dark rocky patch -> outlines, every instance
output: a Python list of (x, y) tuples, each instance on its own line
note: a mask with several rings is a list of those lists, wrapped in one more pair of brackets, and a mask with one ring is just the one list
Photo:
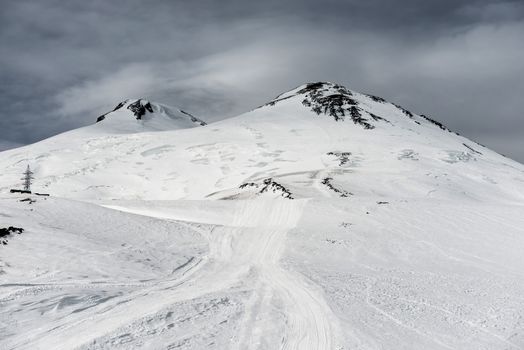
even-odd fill
[(333, 117), (335, 121), (343, 121), (349, 116), (354, 123), (362, 126), (366, 129), (372, 129), (375, 127), (369, 123), (367, 119), (362, 116), (362, 110), (358, 105), (357, 101), (352, 97), (353, 95), (349, 90), (342, 86), (335, 84), (318, 82), (307, 84), (306, 87), (298, 91), (297, 94), (303, 94), (305, 97), (301, 104), (309, 108), (318, 115), (323, 114)]
[(208, 125), (207, 124), (207, 123), (195, 117), (189, 113), (182, 110), (180, 110), (180, 112), (190, 117), (190, 118), (192, 122), (200, 124), (202, 126)]
[[(364, 116), (366, 112), (374, 121), (382, 121), (389, 122), (384, 118), (366, 111), (360, 107), (352, 92), (343, 86), (337, 84), (325, 82), (317, 82), (308, 84), (294, 94), (284, 97), (278, 97), (263, 106), (272, 106), (281, 101), (300, 95), (305, 95), (302, 104), (309, 108), (318, 115), (324, 114), (332, 117), (336, 121), (343, 121), (349, 118), (355, 123), (367, 129), (372, 129), (375, 127)], [(386, 100), (376, 96), (370, 95), (366, 95), (374, 101), (385, 104)], [(408, 110), (403, 110), (407, 113), (411, 114)]]
[[(139, 99), (131, 103), (126, 108), (131, 111), (137, 120), (141, 120), (143, 116), (147, 113), (155, 113), (152, 104), (148, 101), (143, 99)], [(97, 118), (97, 123), (105, 120), (108, 114), (120, 109), (127, 103), (131, 100), (125, 100), (127, 101), (120, 102), (113, 110), (102, 115)], [(192, 122), (197, 123), (202, 126), (208, 125), (207, 123), (195, 117), (186, 111), (181, 110), (179, 111), (189, 117)]]
[(256, 194), (261, 194), (266, 192), (279, 193), (283, 197), (287, 199), (294, 199), (291, 192), (286, 188), (282, 185), (276, 182), (272, 178), (268, 178), (263, 180), (262, 184), (258, 184), (253, 182), (243, 184), (239, 186), (240, 189), (244, 189), (249, 187), (253, 187), (257, 189), (261, 189)]
[(381, 205), (388, 204), (390, 203), (386, 201), (377, 201), (377, 204)]
[(389, 121), (384, 118), (370, 112), (367, 112), (372, 118), (374, 121), (383, 121), (389, 123), (390, 123)]
[(337, 157), (337, 158), (339, 161), (339, 166), (342, 166), (346, 164), (350, 161), (349, 158), (351, 154), (351, 152), (328, 152), (327, 155), (331, 155)]
[(340, 197), (348, 197), (353, 194), (349, 192), (342, 189), (336, 188), (331, 182), (333, 179), (329, 177), (322, 179), (322, 184), (326, 185), (328, 188), (338, 194), (339, 194)]
[(128, 109), (133, 112), (133, 113), (137, 120), (141, 120), (142, 118), (146, 113), (146, 112), (153, 113), (153, 109), (149, 101), (148, 101), (140, 99), (128, 105), (127, 108)]
[(3, 245), (7, 245), (8, 242), (7, 237), (15, 233), (20, 234), (25, 231), (24, 230), (23, 228), (13, 227), (14, 226), (10, 226), (7, 228), (0, 228), (0, 241)]
[(407, 116), (411, 118), (413, 118), (414, 115), (408, 110), (397, 104), (392, 104), (400, 110)]
[(362, 126), (366, 129), (372, 129), (375, 127), (369, 123), (368, 124), (368, 119), (363, 118), (361, 113), (361, 109), (355, 106), (351, 106), (349, 110), (350, 112), (351, 118), (355, 124), (358, 124)]
[(245, 183), (240, 185), (239, 187), (240, 189), (244, 189), (248, 187), (258, 187), (258, 184), (257, 184), (253, 182), (248, 182), (250, 183)]
[(370, 98), (375, 102), (381, 103), (385, 103), (388, 102), (384, 99), (380, 97), (368, 94), (366, 96)]
[(281, 192), (282, 197), (290, 199), (294, 199), (290, 191), (282, 185), (276, 182), (271, 178), (268, 178), (263, 181), (263, 186), (259, 193), (270, 192), (270, 191), (274, 193), (279, 192)]
[(119, 103), (112, 111), (116, 111), (117, 110), (124, 106), (127, 101), (123, 101)]
[(23, 198), (25, 199), (21, 199), (20, 202), (28, 202), (28, 204), (32, 204), (36, 202), (36, 200), (34, 200), (31, 198)]
[(306, 85), (306, 87), (298, 92), (299, 94), (317, 90), (324, 88), (324, 86), (327, 84), (323, 82), (317, 82), (315, 83), (310, 83)]
[(308, 98), (304, 99), (302, 103), (307, 107), (311, 107), (314, 112), (318, 115), (322, 113), (327, 114), (333, 116), (336, 121), (343, 120), (348, 110), (347, 106), (351, 106), (353, 107), (357, 105), (357, 102), (348, 95), (340, 94), (334, 94), (327, 96), (323, 96), (318, 92), (311, 92)]
[(441, 129), (446, 131), (451, 132), (448, 128), (441, 123), (425, 115), (421, 115), (421, 117), (433, 124), (437, 126)]
[(31, 194), (31, 191), (24, 190), (12, 189), (11, 188), (10, 193), (16, 193), (27, 194)]
[(110, 112), (104, 114), (98, 117), (96, 121), (97, 123), (105, 119), (107, 114), (108, 114), (117, 110), (124, 106), (127, 101), (122, 101), (124, 102), (121, 102)]

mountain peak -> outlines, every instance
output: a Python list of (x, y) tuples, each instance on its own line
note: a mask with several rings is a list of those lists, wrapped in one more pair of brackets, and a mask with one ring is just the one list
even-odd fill
[(368, 130), (376, 128), (372, 121), (387, 121), (386, 119), (370, 111), (370, 109), (362, 105), (359, 97), (365, 97), (372, 100), (375, 103), (387, 103), (384, 99), (378, 97), (356, 93), (339, 84), (331, 82), (312, 82), (300, 86), (288, 92), (282, 94), (264, 106), (273, 106), (285, 100), (296, 98), (300, 101), (302, 105), (309, 108), (310, 110), (318, 115), (327, 115), (331, 117), (336, 121), (350, 120)]
[(119, 103), (110, 111), (98, 117), (96, 123), (104, 126), (105, 128), (135, 132), (144, 131), (159, 130), (158, 131), (193, 127), (207, 125), (205, 122), (189, 113), (177, 108), (157, 103), (151, 102), (146, 99), (141, 98), (137, 99), (127, 99)]
[(102, 115), (97, 118), (97, 123), (105, 119), (108, 114), (116, 111), (124, 107), (131, 111), (137, 120), (141, 120), (143, 116), (147, 113), (153, 113), (154, 111), (151, 103), (147, 100), (141, 98), (139, 99), (127, 99), (119, 103), (113, 110)]
[[(373, 129), (380, 123), (395, 124), (394, 119), (405, 121), (408, 119), (408, 123), (413, 123), (417, 124), (426, 123), (432, 124), (445, 131), (451, 131), (441, 123), (431, 118), (424, 115), (416, 115), (405, 108), (397, 104), (388, 102), (383, 98), (373, 95), (360, 93), (350, 90), (344, 86), (337, 83), (329, 82), (310, 82), (282, 94), (263, 106), (274, 106), (286, 100), (295, 100), (303, 105), (319, 116), (327, 115), (333, 118), (336, 122), (350, 120), (355, 124), (360, 126), (367, 130)], [(387, 114), (387, 118), (383, 115)]]

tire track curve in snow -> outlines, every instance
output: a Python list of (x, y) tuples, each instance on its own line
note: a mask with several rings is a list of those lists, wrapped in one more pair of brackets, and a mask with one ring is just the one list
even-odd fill
[[(338, 332), (337, 321), (331, 310), (323, 298), (321, 293), (313, 290), (312, 286), (308, 286), (301, 276), (285, 269), (280, 266), (279, 261), (285, 248), (286, 234), (288, 230), (296, 226), (302, 214), (306, 200), (274, 200), (272, 201), (259, 201), (243, 202), (235, 218), (235, 225), (242, 227), (256, 227), (239, 248), (246, 252), (244, 257), (258, 273), (260, 278), (253, 292), (257, 300), (251, 302), (258, 307), (246, 311), (246, 319), (250, 320), (245, 324), (239, 343), (239, 349), (253, 349), (260, 348), (260, 339), (264, 333), (269, 332), (272, 325), (269, 312), (264, 312), (264, 308), (268, 306), (268, 293), (277, 296), (283, 303), (285, 322), (285, 329), (281, 341), (281, 349), (330, 349), (334, 347)], [(270, 348), (276, 348), (276, 344), (271, 344)]]
[[(279, 262), (285, 247), (287, 232), (298, 224), (307, 200), (274, 199), (237, 201), (230, 208), (233, 212), (231, 222), (217, 226), (209, 233), (201, 232), (209, 243), (209, 252), (203, 259), (176, 278), (165, 280), (139, 290), (107, 307), (95, 307), (81, 318), (63, 320), (51, 330), (40, 335), (39, 343), (57, 349), (70, 349), (84, 346), (117, 333), (124, 326), (135, 324), (145, 317), (166, 309), (175, 304), (239, 287), (251, 292), (252, 298), (245, 304), (244, 316), (238, 333), (232, 340), (237, 349), (336, 349), (339, 332), (338, 321), (319, 290), (299, 274), (283, 268)], [(175, 209), (171, 214), (164, 210), (157, 215), (149, 209), (146, 216), (168, 219), (178, 219)], [(119, 210), (140, 214), (140, 209), (119, 207)], [(279, 300), (280, 313), (274, 313), (276, 307), (273, 303), (275, 299)], [(245, 283), (250, 276), (257, 277), (253, 284)]]

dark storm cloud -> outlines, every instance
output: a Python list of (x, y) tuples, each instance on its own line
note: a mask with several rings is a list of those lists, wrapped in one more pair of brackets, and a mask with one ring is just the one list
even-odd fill
[(308, 81), (326, 80), (339, 82), (355, 90), (373, 93), (404, 105), (416, 112), (429, 114), (467, 136), (524, 162), (524, 119), (520, 109), (524, 88), (524, 5), (522, 1), (446, 0), (442, 1), (388, 0), (347, 1), (334, 0), (314, 1), (248, 1), (244, 0), (150, 1), (35, 1), (4, 1), (0, 15), (0, 131), (0, 149), (34, 141), (68, 129), (91, 123), (96, 116), (127, 97), (145, 97), (184, 108), (211, 120), (248, 111), (283, 91)]

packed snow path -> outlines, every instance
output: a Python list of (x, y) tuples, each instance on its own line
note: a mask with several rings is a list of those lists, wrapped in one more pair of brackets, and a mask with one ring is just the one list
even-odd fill
[[(288, 271), (279, 266), (279, 260), (285, 245), (286, 230), (295, 226), (300, 218), (305, 201), (276, 200), (272, 201), (241, 201), (233, 225), (240, 228), (232, 230), (232, 251), (226, 257), (227, 264), (237, 268), (241, 266), (248, 267), (256, 272), (260, 277), (255, 287), (249, 305), (251, 310), (247, 310), (238, 349), (255, 349), (260, 347), (262, 338), (270, 332), (274, 323), (266, 309), (271, 296), (276, 294), (283, 303), (286, 326), (281, 345), (282, 349), (331, 349), (336, 338), (335, 331), (336, 319), (321, 294), (314, 291), (299, 276)], [(278, 348), (279, 344), (269, 344), (269, 348)], [(226, 247), (221, 253), (230, 250)]]
[[(208, 237), (210, 250), (207, 263), (196, 276), (192, 283), (184, 284), (182, 288), (195, 298), (194, 291), (208, 292), (223, 290), (243, 281), (247, 275), (256, 276), (252, 287), (252, 294), (246, 305), (240, 333), (235, 341), (237, 349), (257, 349), (262, 347), (289, 349), (330, 349), (336, 337), (336, 319), (320, 293), (313, 290), (304, 282), (300, 276), (284, 269), (278, 263), (284, 248), (287, 230), (294, 227), (300, 219), (306, 200), (294, 200), (278, 199), (274, 200), (253, 200), (236, 202), (231, 225), (216, 227)], [(263, 343), (263, 339), (274, 332), (276, 320), (272, 319), (269, 302), (276, 297), (281, 301), (285, 320), (285, 330), (277, 344)], [(140, 213), (136, 210), (119, 207), (119, 209)], [(170, 215), (163, 212), (160, 216), (165, 217)], [(146, 215), (156, 215), (151, 210)], [(176, 214), (171, 218), (178, 218)]]
[[(146, 284), (107, 305), (92, 308), (89, 317), (75, 318), (74, 314), (57, 321), (50, 330), (47, 326), (15, 346), (22, 347), (44, 344), (46, 348), (61, 349), (70, 349), (82, 346), (89, 348), (100, 346), (104, 347), (104, 339), (114, 339), (123, 327), (140, 327), (141, 320), (179, 303), (241, 287), (249, 297), (244, 301), (237, 334), (231, 336), (231, 348), (242, 349), (332, 349), (338, 336), (337, 320), (318, 289), (306, 282), (302, 276), (285, 269), (279, 265), (279, 260), (285, 247), (286, 233), (298, 223), (307, 200), (277, 200), (252, 200), (235, 202), (231, 222), (226, 225), (217, 225), (210, 231), (201, 231), (209, 243), (209, 253), (201, 259), (188, 262), (175, 277), (162, 280), (150, 285)], [(177, 219), (176, 209), (169, 214), (149, 210), (146, 215), (160, 217), (164, 219)], [(139, 214), (140, 210), (120, 206), (118, 209)]]

